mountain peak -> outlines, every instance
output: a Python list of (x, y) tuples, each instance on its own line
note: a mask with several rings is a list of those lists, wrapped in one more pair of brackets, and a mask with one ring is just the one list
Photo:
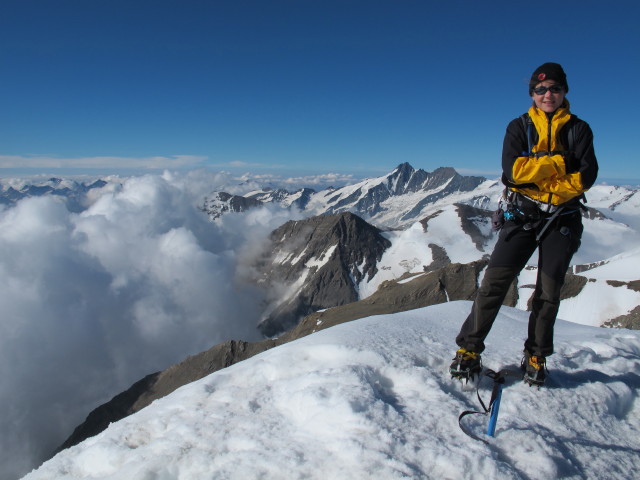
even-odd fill
[(397, 166), (391, 174), (392, 175), (397, 172), (411, 172), (415, 171), (414, 167), (407, 162), (403, 162)]
[(365, 278), (372, 278), (377, 271), (377, 263), (390, 243), (379, 230), (351, 212), (343, 212), (339, 214), (318, 216), (298, 221), (289, 221), (271, 233), (270, 259), (266, 263), (262, 277), (276, 284), (284, 284), (290, 286), (285, 301), (280, 297), (276, 300), (280, 302), (261, 324), (262, 334), (272, 336), (292, 328), (302, 317), (318, 310), (354, 302), (358, 299), (357, 284)]

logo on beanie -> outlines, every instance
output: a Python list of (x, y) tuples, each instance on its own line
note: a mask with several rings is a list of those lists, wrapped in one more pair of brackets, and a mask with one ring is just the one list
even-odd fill
[(546, 77), (546, 74), (545, 73), (541, 73), (537, 75), (539, 76), (537, 77), (539, 81), (543, 81)]

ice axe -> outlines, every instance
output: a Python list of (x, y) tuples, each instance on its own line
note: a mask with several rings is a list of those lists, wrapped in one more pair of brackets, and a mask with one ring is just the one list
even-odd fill
[(488, 368), (483, 375), (493, 379), (493, 387), (490, 400), (487, 407), (479, 395), (480, 381), (478, 382), (477, 395), (479, 401), (482, 407), (483, 411), (475, 410), (468, 410), (461, 413), (458, 419), (460, 427), (464, 433), (474, 439), (487, 443), (483, 438), (479, 437), (472, 432), (466, 429), (462, 423), (462, 419), (469, 414), (476, 414), (489, 415), (489, 420), (486, 434), (491, 437), (495, 436), (495, 431), (497, 423), (503, 387), (507, 376), (518, 376), (519, 373), (506, 369), (496, 372)]

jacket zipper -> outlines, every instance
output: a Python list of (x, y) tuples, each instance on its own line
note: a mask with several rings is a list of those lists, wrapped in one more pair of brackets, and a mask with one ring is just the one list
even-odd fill
[[(551, 116), (547, 116), (548, 126), (548, 133), (547, 137), (548, 147), (548, 155), (551, 156), (552, 150), (551, 151), (552, 140), (551, 136), (552, 132), (552, 123), (553, 117), (556, 114), (557, 110), (553, 112)], [(546, 202), (550, 205), (551, 205), (553, 194), (554, 193), (549, 192), (548, 201)]]
[(547, 116), (548, 126), (548, 134), (547, 139), (548, 147), (547, 151), (549, 152), (548, 155), (551, 155), (551, 151), (552, 151), (551, 147), (552, 141), (551, 143), (552, 125), (553, 116), (554, 116), (556, 112), (553, 112), (552, 116), (551, 117)]

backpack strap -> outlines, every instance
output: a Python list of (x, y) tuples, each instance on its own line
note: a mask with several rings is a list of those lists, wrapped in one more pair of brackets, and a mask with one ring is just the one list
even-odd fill
[(533, 121), (528, 113), (524, 113), (520, 118), (523, 124), (523, 127), (527, 135), (527, 142), (528, 148), (527, 152), (523, 152), (523, 156), (533, 156), (532, 150), (533, 146), (532, 136), (533, 138)]
[(575, 143), (575, 133), (577, 122), (578, 121), (573, 121), (571, 125), (570, 126), (568, 133), (568, 143), (567, 147), (569, 152), (573, 152), (574, 151)]

